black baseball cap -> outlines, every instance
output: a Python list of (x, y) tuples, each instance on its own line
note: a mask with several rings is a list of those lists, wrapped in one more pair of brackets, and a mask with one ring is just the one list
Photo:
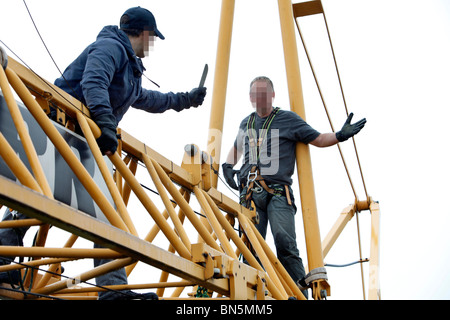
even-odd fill
[(139, 7), (134, 7), (129, 9), (125, 11), (120, 20), (120, 28), (124, 29), (147, 30), (152, 31), (161, 39), (164, 40), (165, 38), (157, 28), (156, 21), (153, 14), (148, 10), (143, 8)]

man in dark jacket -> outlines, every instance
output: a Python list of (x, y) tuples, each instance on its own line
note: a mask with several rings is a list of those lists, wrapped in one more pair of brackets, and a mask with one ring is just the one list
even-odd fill
[[(55, 80), (56, 85), (89, 107), (91, 115), (101, 130), (101, 136), (96, 140), (103, 154), (111, 155), (116, 151), (118, 144), (116, 133), (117, 126), (120, 121), (130, 106), (153, 113), (161, 113), (167, 110), (172, 109), (178, 112), (191, 107), (197, 107), (202, 104), (206, 93), (206, 88), (194, 88), (190, 92), (178, 93), (163, 93), (142, 88), (141, 78), (145, 69), (141, 60), (146, 54), (155, 37), (165, 38), (158, 29), (153, 14), (149, 11), (140, 7), (135, 7), (127, 10), (120, 19), (120, 29), (116, 26), (107, 26), (102, 29), (95, 42), (88, 46), (67, 68), (61, 77)], [(9, 245), (20, 246), (28, 227), (17, 229), (7, 228), (0, 229), (0, 245)], [(99, 299), (155, 299), (159, 298), (153, 293), (140, 294), (127, 290), (118, 292), (114, 291), (99, 292)], [(102, 286), (127, 284), (126, 270), (122, 268), (96, 278), (97, 285)], [(0, 272), (0, 283), (6, 282), (19, 283), (19, 274)], [(24, 219), (27, 217), (19, 212), (7, 210), (3, 220)], [(0, 66), (5, 68), (7, 63), (7, 55), (0, 49)], [(94, 265), (99, 266), (109, 261), (104, 259), (94, 259)], [(9, 263), (11, 258), (0, 257), (0, 265)]]
[[(195, 88), (189, 92), (181, 93), (163, 93), (142, 88), (141, 78), (145, 69), (141, 60), (145, 55), (154, 37), (165, 38), (158, 29), (153, 14), (149, 11), (140, 7), (135, 7), (127, 10), (120, 19), (120, 29), (116, 26), (106, 26), (99, 34), (96, 41), (90, 45), (67, 67), (62, 76), (54, 81), (56, 85), (89, 107), (91, 115), (101, 130), (101, 135), (97, 140), (102, 153), (110, 156), (116, 151), (118, 144), (116, 133), (117, 126), (120, 121), (130, 106), (153, 113), (161, 113), (171, 109), (178, 111), (191, 107), (197, 107), (202, 104), (206, 93), (206, 88)], [(18, 229), (8, 228), (0, 229), (0, 245), (22, 246), (22, 240), (28, 227)], [(158, 299), (154, 293), (139, 294), (128, 290), (118, 292), (114, 291), (99, 292), (99, 299)], [(126, 270), (122, 268), (107, 274), (97, 277), (96, 281), (99, 286), (127, 284)], [(6, 282), (19, 283), (19, 274), (0, 272), (0, 283)], [(27, 217), (19, 212), (7, 210), (3, 220), (24, 219)], [(0, 66), (5, 68), (7, 63), (7, 55), (0, 49)], [(94, 259), (94, 265), (99, 266), (109, 261), (102, 259)], [(11, 258), (0, 257), (0, 265), (9, 263)]]
[(67, 67), (62, 76), (54, 81), (56, 85), (76, 98), (89, 107), (93, 119), (103, 132), (97, 141), (102, 153), (109, 155), (114, 153), (117, 148), (116, 127), (130, 106), (139, 109), (152, 113), (161, 113), (167, 110), (172, 109), (178, 112), (191, 107), (197, 107), (202, 104), (206, 93), (206, 88), (194, 88), (190, 92), (176, 93), (163, 93), (142, 88), (141, 78), (145, 69), (141, 60), (147, 53), (149, 45), (154, 41), (154, 37), (165, 39), (157, 27), (155, 19), (152, 13), (146, 9), (139, 7), (135, 7), (127, 10), (120, 19), (120, 29), (116, 26), (107, 26), (102, 29), (95, 42), (90, 45)]
[[(96, 140), (103, 154), (112, 155), (116, 150), (118, 145), (116, 131), (118, 124), (130, 106), (139, 109), (152, 113), (161, 113), (171, 109), (178, 112), (191, 107), (197, 107), (202, 104), (206, 93), (206, 88), (195, 88), (188, 92), (172, 93), (163, 93), (142, 88), (141, 78), (145, 69), (141, 60), (146, 54), (155, 37), (165, 39), (157, 27), (155, 19), (152, 13), (146, 9), (139, 7), (134, 7), (127, 10), (120, 19), (120, 29), (116, 26), (105, 26), (99, 34), (95, 42), (89, 45), (67, 68), (61, 77), (56, 80), (55, 84), (88, 106), (92, 117), (102, 131), (101, 136)], [(102, 286), (128, 283), (124, 268), (110, 273), (96, 278), (97, 284)], [(113, 292), (102, 292), (98, 295), (100, 299), (157, 298), (153, 293), (141, 295), (127, 290), (126, 294), (120, 294)], [(95, 260), (94, 265), (101, 265), (108, 260)]]

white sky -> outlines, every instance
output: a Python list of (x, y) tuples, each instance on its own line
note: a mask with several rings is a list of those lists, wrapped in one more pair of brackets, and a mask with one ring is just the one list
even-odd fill
[[(450, 2), (445, 0), (418, 1), (414, 0), (322, 0), (324, 6), (349, 111), (355, 113), (354, 120), (366, 117), (368, 122), (355, 139), (369, 195), (381, 204), (380, 283), (382, 299), (450, 299), (450, 279), (447, 275), (449, 256), (449, 208), (444, 204), (449, 188), (448, 117), (450, 73)], [(198, 85), (204, 64), (208, 62), (210, 71), (206, 83), (208, 94), (202, 107), (177, 113), (171, 111), (160, 115), (147, 114), (137, 110), (130, 110), (122, 121), (120, 127), (176, 163), (181, 164), (184, 144), (195, 143), (206, 151), (221, 4), (220, 0), (108, 1), (85, 1), (28, 0), (27, 4), (45, 42), (62, 71), (96, 36), (104, 25), (117, 24), (122, 13), (129, 7), (140, 5), (154, 12), (159, 29), (167, 39), (156, 41), (155, 48), (144, 61), (147, 76), (158, 83), (161, 91), (188, 91)], [(248, 85), (255, 76), (266, 75), (273, 80), (276, 92), (275, 105), (285, 109), (289, 107), (277, 1), (261, 0), (236, 1), (221, 164), (232, 144), (240, 121), (252, 111), (248, 98)], [(311, 147), (317, 201), (322, 238), (326, 235), (342, 210), (355, 201), (336, 148), (320, 149)], [(23, 1), (13, 0), (3, 3), (0, 15), (0, 38), (35, 71), (51, 82), (60, 75), (42, 44), (30, 20)], [(346, 118), (322, 17), (314, 16), (299, 20), (335, 129), (340, 129)], [(331, 130), (298, 37), (299, 52), (307, 121), (321, 133)], [(331, 290), (330, 299), (362, 299), (360, 266), (356, 265), (348, 268), (327, 268)], [(333, 264), (344, 264), (360, 259), (357, 244), (356, 223), (353, 219), (324, 261)], [(341, 145), (360, 199), (366, 199), (355, 163), (353, 147), (350, 141)], [(370, 216), (367, 211), (360, 214), (363, 259), (369, 257)], [(306, 261), (299, 195), (296, 190), (298, 242), (302, 258)], [(218, 189), (233, 197), (221, 182)], [(144, 86), (150, 89), (158, 89), (145, 79)], [(367, 291), (368, 263), (364, 266)]]

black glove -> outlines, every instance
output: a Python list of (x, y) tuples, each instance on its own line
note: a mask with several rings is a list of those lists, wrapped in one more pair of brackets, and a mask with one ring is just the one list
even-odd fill
[(350, 124), (351, 120), (353, 116), (353, 113), (350, 113), (345, 123), (340, 131), (336, 132), (336, 137), (339, 142), (343, 142), (357, 134), (364, 126), (366, 122), (365, 118), (359, 121), (354, 124)]
[(236, 190), (238, 190), (238, 187), (234, 179), (234, 175), (240, 171), (238, 170), (233, 170), (233, 165), (227, 163), (223, 163), (222, 168), (224, 175), (226, 181), (228, 185), (232, 188)]
[(101, 131), (101, 136), (97, 140), (97, 142), (103, 155), (105, 155), (108, 150), (113, 153), (117, 150), (118, 144), (116, 129), (117, 127), (115, 116), (111, 114), (101, 114), (103, 115), (96, 116), (94, 120), (99, 127)]
[(206, 88), (204, 87), (200, 87), (202, 88), (195, 88), (190, 91), (188, 95), (189, 95), (190, 105), (193, 107), (197, 107), (202, 104), (206, 95)]

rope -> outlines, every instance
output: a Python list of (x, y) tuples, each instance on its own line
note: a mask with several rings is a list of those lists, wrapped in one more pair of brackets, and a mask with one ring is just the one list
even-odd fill
[[(326, 17), (324, 9), (323, 10), (323, 15), (324, 21), (326, 28), (331, 50), (337, 74), (340, 87), (344, 105), (345, 106), (347, 117), (348, 115), (348, 110), (346, 101), (343, 88), (339, 71), (337, 64), (333, 46)], [(365, 192), (367, 199), (368, 195), (364, 177), (357, 149), (354, 137), (352, 137), (354, 147), (357, 160), (360, 173)]]
[[(297, 19), (294, 19), (296, 24), (297, 29), (305, 51), (306, 55), (308, 61), (317, 87), (329, 122), (331, 127), (332, 131), (335, 132), (328, 109), (325, 102), (314, 68), (301, 31)], [(344, 104), (346, 114), (348, 117), (348, 111), (344, 93), (342, 84), (335, 56), (334, 49), (332, 44), (328, 26), (325, 16), (325, 12), (323, 12), (323, 16), (325, 20), (325, 24), (330, 44), (335, 67), (338, 76), (339, 84)], [(338, 149), (346, 172), (348, 177), (351, 188), (356, 199), (358, 198), (356, 191), (345, 160), (341, 149), (339, 144), (337, 144)], [(361, 165), (354, 137), (352, 137), (354, 149), (355, 149), (356, 156), (359, 169), (366, 196), (368, 197), (367, 189), (365, 183)]]
[[(339, 70), (337, 64), (336, 58), (327, 21), (325, 11), (322, 5), (322, 12), (324, 20), (328, 38), (335, 67), (337, 75), (341, 93), (347, 118), (349, 114), (346, 101), (342, 83)], [(298, 31), (311, 69), (326, 113), (332, 130), (334, 133), (334, 128), (326, 105), (310, 58), (306, 45), (301, 32), (299, 24), (296, 18), (294, 18), (296, 25)], [(367, 259), (363, 260), (361, 256), (361, 245), (359, 233), (359, 225), (358, 214), (357, 217), (356, 222), (357, 220), (358, 241), (360, 256), (360, 260), (358, 261), (343, 265), (339, 265), (327, 264), (325, 265), (332, 267), (343, 267), (355, 264), (360, 262), (361, 268), (361, 273), (363, 285), (363, 290), (364, 286), (363, 271), (362, 262), (366, 262), (370, 260)], [(366, 185), (358, 152), (354, 136), (352, 137), (353, 145), (364, 190), (367, 199), (369, 197), (368, 194)], [(341, 149), (339, 144), (337, 144), (339, 152), (345, 168), (353, 193), (356, 199), (358, 199), (356, 192)], [(363, 291), (365, 296), (364, 290)]]
[[(312, 73), (322, 101), (327, 117), (331, 127), (332, 131), (335, 132), (335, 130), (329, 113), (322, 92), (313, 66), (305, 43), (298, 23), (296, 19), (295, 18), (295, 22), (306, 54), (308, 62), (309, 62)], [(339, 144), (337, 144), (338, 150), (344, 166), (344, 168), (348, 177), (351, 188), (356, 199), (357, 197), (358, 199), (356, 192), (352, 179), (342, 152), (341, 148)]]

